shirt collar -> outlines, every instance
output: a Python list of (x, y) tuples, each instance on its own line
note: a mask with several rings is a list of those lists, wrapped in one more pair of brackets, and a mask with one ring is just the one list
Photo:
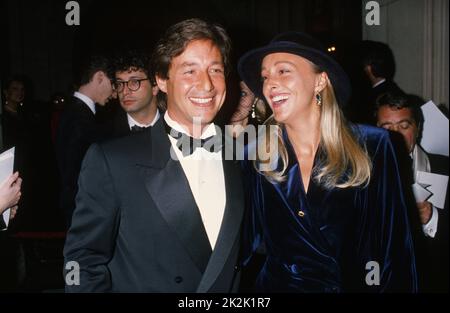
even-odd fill
[(130, 129), (134, 126), (145, 127), (149, 127), (154, 125), (158, 120), (160, 116), (159, 110), (157, 110), (154, 119), (148, 124), (142, 124), (138, 122), (134, 119), (127, 113), (128, 124), (130, 128)]
[[(179, 132), (189, 135), (185, 128), (177, 122), (175, 121), (169, 116), (168, 111), (167, 110), (164, 115), (164, 118), (166, 122), (170, 127)], [(200, 138), (201, 139), (205, 139), (212, 136), (215, 136), (216, 134), (215, 124), (214, 123), (210, 123), (204, 130)]]
[(383, 79), (373, 85), (372, 88), (374, 88), (380, 85), (386, 81), (386, 79)]
[(75, 92), (74, 92), (73, 96), (79, 99), (86, 104), (89, 108), (94, 114), (94, 115), (96, 114), (96, 110), (94, 101), (92, 99), (85, 95), (77, 91)]

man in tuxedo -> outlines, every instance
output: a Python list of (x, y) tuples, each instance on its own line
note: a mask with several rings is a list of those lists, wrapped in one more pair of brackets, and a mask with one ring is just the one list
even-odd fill
[[(377, 121), (377, 126), (391, 130), (402, 135), (404, 147), (409, 154), (411, 162), (403, 161), (408, 165), (411, 176), (405, 171), (404, 180), (408, 181), (408, 175), (411, 184), (416, 182), (417, 171), (428, 172), (449, 176), (448, 157), (426, 153), (418, 143), (423, 123), (423, 115), (420, 107), (423, 103), (415, 96), (396, 93), (387, 93), (380, 96), (377, 100), (375, 114)], [(417, 256), (421, 281), (419, 291), (448, 291), (449, 280), (448, 275), (448, 242), (449, 238), (448, 193), (447, 189), (445, 208), (437, 208), (428, 201), (416, 202), (422, 232), (420, 236), (416, 236), (417, 246)]]
[(159, 90), (156, 84), (154, 77), (150, 75), (149, 66), (150, 65), (149, 58), (145, 53), (133, 50), (124, 53), (114, 59), (115, 83), (115, 87), (122, 110), (118, 111), (113, 120), (111, 129), (113, 137), (127, 135), (133, 132), (141, 131), (148, 127), (152, 126), (156, 123), (160, 116), (157, 105), (157, 95)]
[(66, 215), (67, 228), (69, 228), (71, 223), (72, 214), (75, 207), (75, 198), (77, 191), (77, 183), (82, 161), (87, 150), (92, 143), (98, 140), (102, 139), (103, 135), (97, 125), (95, 120), (96, 108), (95, 104), (103, 106), (113, 97), (113, 88), (110, 75), (111, 68), (109, 60), (102, 56), (92, 56), (84, 61), (80, 68), (79, 87), (66, 104), (61, 115), (57, 131), (55, 147), (60, 177), (60, 206)]
[(152, 56), (152, 66), (159, 89), (167, 96), (167, 110), (154, 126), (142, 132), (91, 146), (85, 158), (80, 175), (77, 205), (64, 249), (66, 264), (79, 264), (80, 274), (79, 284), (66, 284), (67, 292), (237, 292), (240, 274), (238, 260), (241, 226), (244, 208), (244, 198), (239, 165), (234, 161), (225, 159), (225, 148), (212, 150), (200, 144), (192, 146), (192, 150), (185, 154), (186, 146), (178, 140), (201, 143), (217, 139), (218, 133), (213, 121), (225, 99), (226, 89), (225, 78), (229, 65), (230, 39), (222, 27), (197, 19), (188, 19), (170, 27), (158, 43)]

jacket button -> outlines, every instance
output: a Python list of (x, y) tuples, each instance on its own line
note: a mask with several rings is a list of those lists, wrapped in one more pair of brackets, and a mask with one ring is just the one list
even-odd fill
[(300, 211), (302, 210), (298, 211), (298, 216), (300, 217), (304, 217), (305, 215), (304, 211)]
[(177, 284), (181, 283), (183, 280), (184, 279), (180, 276), (176, 276), (178, 277), (174, 277), (176, 278), (174, 279)]
[(241, 267), (240, 269), (240, 266), (236, 265), (234, 268), (235, 271), (240, 271)]

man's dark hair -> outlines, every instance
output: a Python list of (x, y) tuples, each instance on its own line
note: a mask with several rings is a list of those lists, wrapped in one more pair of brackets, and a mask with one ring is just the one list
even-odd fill
[(370, 65), (372, 69), (372, 72), (375, 77), (380, 77), (388, 79), (393, 79), (395, 72), (395, 61), (393, 53), (389, 46), (385, 43), (372, 41), (364, 41), (362, 45), (362, 63), (363, 67)]
[(400, 110), (405, 108), (410, 110), (413, 118), (420, 131), (424, 120), (423, 113), (420, 107), (424, 104), (424, 100), (420, 97), (415, 95), (411, 95), (400, 93), (392, 93), (388, 92), (382, 94), (376, 99), (374, 115), (375, 119), (377, 120), (378, 111), (381, 107), (386, 106)]
[(143, 71), (150, 80), (151, 84), (155, 86), (155, 79), (150, 70), (150, 58), (148, 54), (143, 51), (135, 50), (131, 50), (121, 53), (114, 58), (113, 63), (113, 68), (115, 73), (119, 72), (136, 71)]
[(78, 88), (79, 87), (88, 84), (92, 79), (96, 72), (101, 71), (105, 73), (110, 80), (114, 77), (110, 58), (102, 55), (92, 55), (82, 60), (78, 66), (79, 70), (77, 77), (75, 79)]
[(230, 61), (231, 41), (227, 33), (224, 28), (217, 24), (214, 24), (195, 18), (182, 21), (170, 27), (158, 42), (152, 54), (152, 70), (155, 76), (158, 75), (163, 78), (167, 79), (170, 65), (173, 58), (182, 54), (189, 43), (195, 40), (211, 40), (220, 50), (225, 68), (225, 72), (228, 73), (230, 68)]

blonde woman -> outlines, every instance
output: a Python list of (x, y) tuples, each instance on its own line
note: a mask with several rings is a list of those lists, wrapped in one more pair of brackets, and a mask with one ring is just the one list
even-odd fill
[(346, 73), (322, 48), (314, 39), (303, 33), (289, 32), (277, 36), (266, 46), (250, 51), (240, 59), (238, 67), (241, 77), (256, 96), (265, 98), (274, 114), (266, 123), (279, 125), (278, 150), (271, 152), (279, 165), (274, 171), (262, 171), (258, 160), (246, 167), (250, 206), (246, 223), (247, 252), (253, 252), (263, 244), (267, 256), (256, 282), (256, 290), (262, 292), (416, 292), (417, 286), (414, 253), (402, 188), (393, 147), (386, 131), (372, 127), (351, 125), (345, 121), (341, 109), (350, 97), (351, 89)]

